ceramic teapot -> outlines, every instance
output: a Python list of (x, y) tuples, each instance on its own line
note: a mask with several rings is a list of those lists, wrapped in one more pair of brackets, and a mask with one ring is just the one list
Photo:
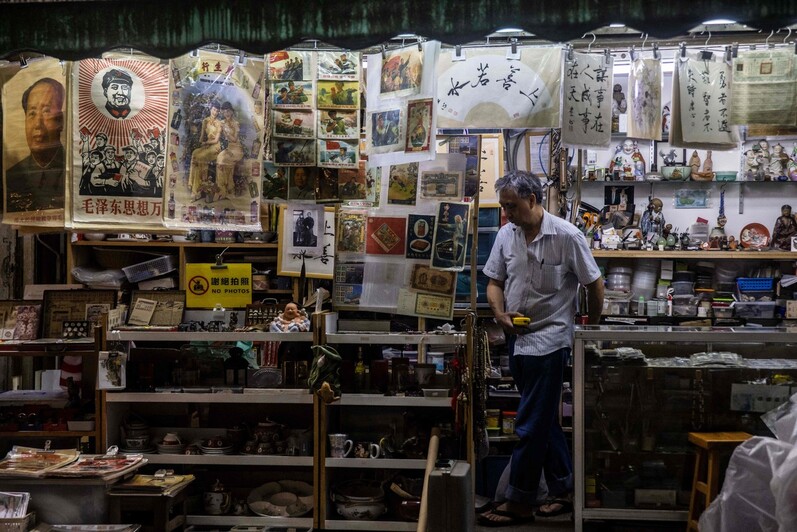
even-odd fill
[(266, 419), (266, 422), (259, 422), (252, 432), (254, 436), (259, 442), (268, 443), (281, 440), (282, 425)]
[(205, 513), (211, 515), (223, 515), (229, 512), (232, 502), (232, 498), (230, 492), (225, 490), (221, 482), (217, 479), (210, 491), (205, 491), (203, 498), (203, 502)]

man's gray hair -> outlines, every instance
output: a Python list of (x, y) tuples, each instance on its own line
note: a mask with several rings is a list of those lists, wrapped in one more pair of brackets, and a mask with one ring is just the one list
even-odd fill
[(516, 192), (519, 198), (526, 199), (534, 195), (538, 204), (543, 201), (543, 188), (539, 179), (530, 172), (514, 170), (496, 180), (495, 185), (496, 194), (500, 194), (501, 190), (511, 190)]

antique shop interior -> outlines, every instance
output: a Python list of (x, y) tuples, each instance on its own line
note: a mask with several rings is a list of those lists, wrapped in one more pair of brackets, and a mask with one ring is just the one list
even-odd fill
[[(797, 1), (710, 9), (679, 1), (662, 6), (631, 0), (601, 6), (516, 1), (301, 3), (63, 1), (6, 3), (0, 9), (0, 78), (2, 198), (0, 289), (0, 530), (213, 531), (465, 531), (500, 526), (508, 530), (660, 531), (797, 530), (794, 500), (797, 384), (797, 167)], [(502, 242), (516, 228), (496, 181), (529, 171), (541, 181), (544, 216), (564, 219), (600, 272), (603, 298), (599, 326), (589, 286), (568, 295), (576, 310), (563, 327), (573, 335), (555, 415), (572, 459), (572, 490), (562, 496), (541, 477), (533, 517), (500, 510), (512, 489), (510, 467), (525, 399), (512, 377), (514, 337), (494, 319), (486, 289)]]

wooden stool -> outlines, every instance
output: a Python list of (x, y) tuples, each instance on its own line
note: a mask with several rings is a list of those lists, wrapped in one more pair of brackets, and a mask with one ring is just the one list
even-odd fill
[[(720, 454), (732, 451), (739, 444), (752, 437), (752, 435), (744, 432), (717, 432), (713, 433), (689, 432), (688, 437), (689, 441), (697, 447), (695, 465), (687, 524), (687, 532), (698, 529), (698, 520), (703, 510), (708, 507), (719, 492)], [(698, 504), (698, 493), (703, 494), (704, 498), (703, 504)], [(701, 469), (705, 464), (706, 470), (706, 476), (701, 478)]]

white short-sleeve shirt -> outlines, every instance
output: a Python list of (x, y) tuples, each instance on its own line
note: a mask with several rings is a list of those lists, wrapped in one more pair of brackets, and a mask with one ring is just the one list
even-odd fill
[(600, 277), (600, 271), (587, 245), (584, 235), (573, 225), (545, 211), (540, 230), (534, 241), (527, 245), (523, 230), (511, 223), (504, 226), (500, 229), (483, 272), (490, 278), (504, 282), (505, 311), (517, 311), (531, 319), (530, 333), (517, 336), (514, 353), (524, 355), (545, 355), (563, 347), (572, 347), (578, 284), (588, 285)]

